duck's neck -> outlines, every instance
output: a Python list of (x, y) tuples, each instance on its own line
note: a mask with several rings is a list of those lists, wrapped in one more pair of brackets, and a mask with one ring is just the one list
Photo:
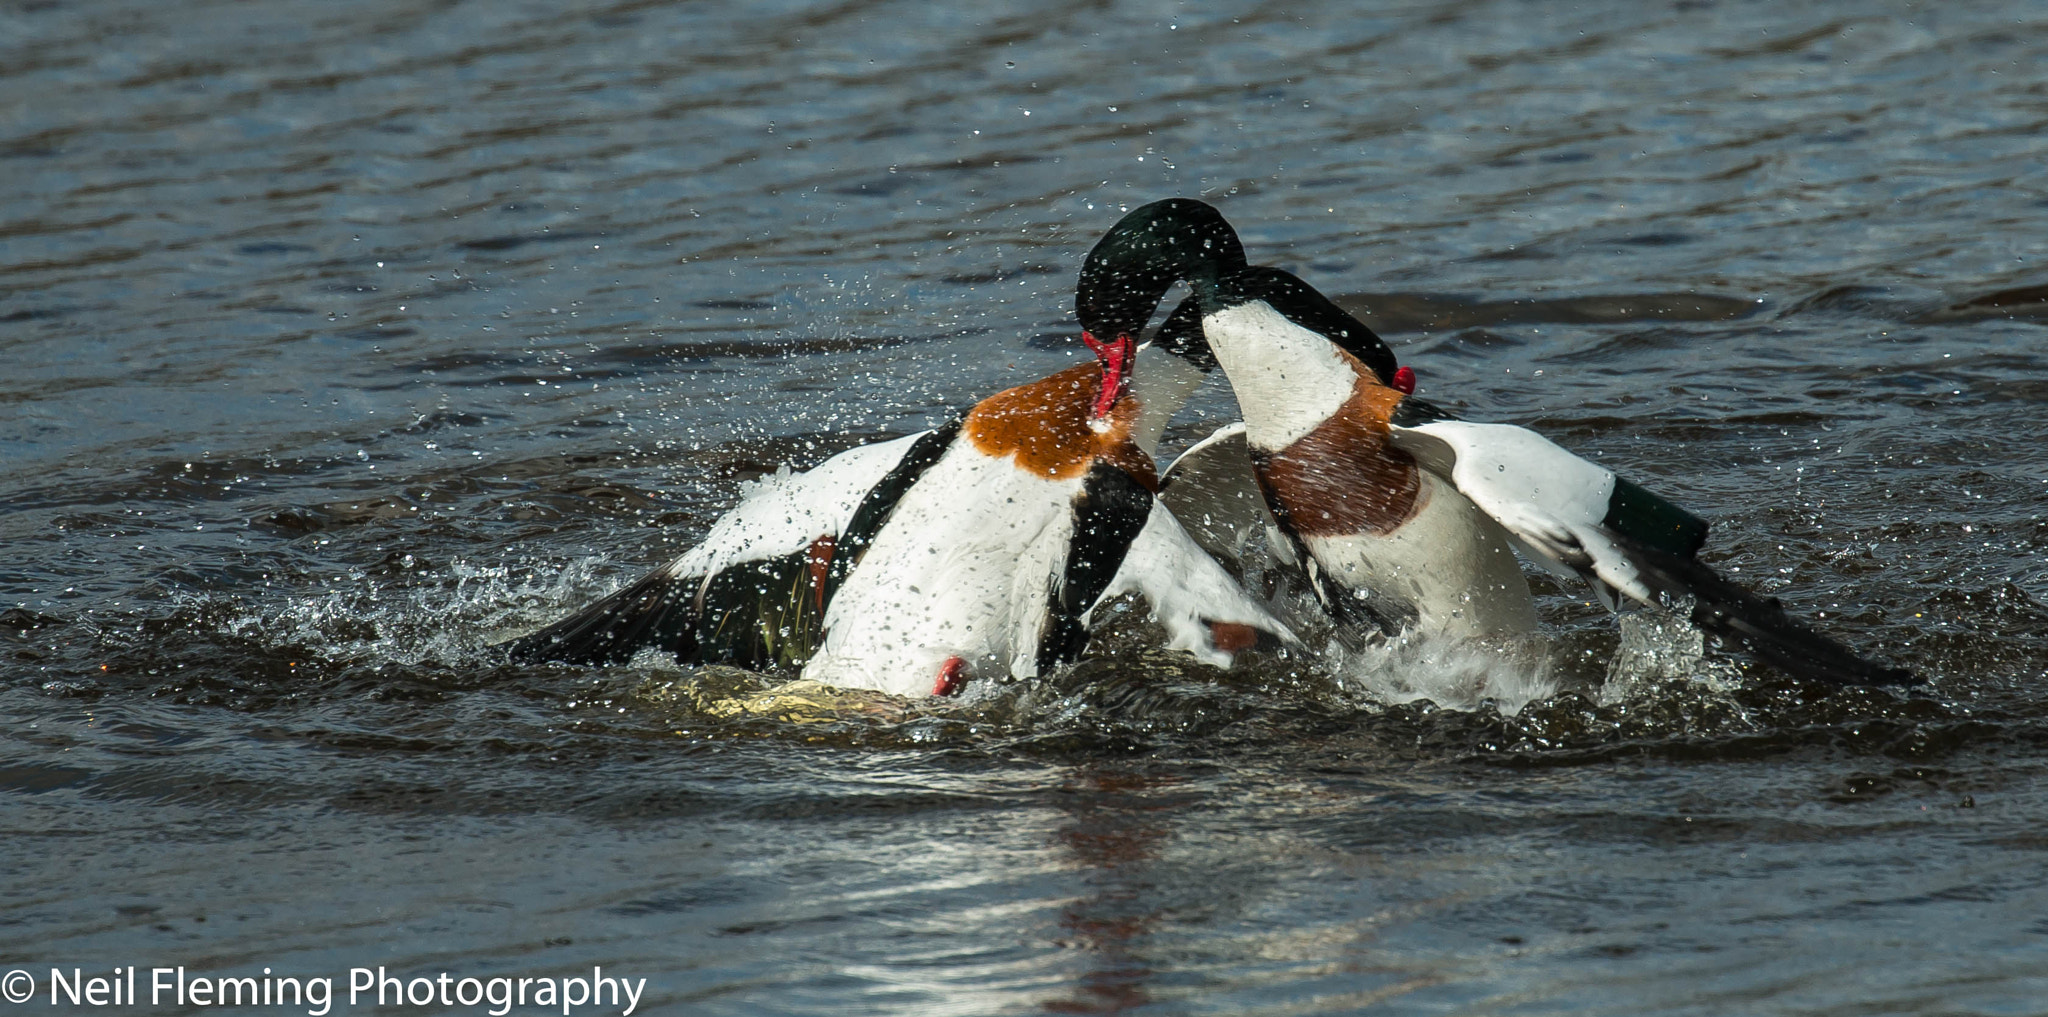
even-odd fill
[(1246, 423), (1248, 443), (1254, 448), (1275, 451), (1291, 446), (1338, 413), (1350, 399), (1365, 367), (1354, 357), (1324, 337), (1297, 325), (1263, 302), (1254, 301), (1214, 311), (1203, 318), (1204, 331), (1221, 367), (1228, 374)]

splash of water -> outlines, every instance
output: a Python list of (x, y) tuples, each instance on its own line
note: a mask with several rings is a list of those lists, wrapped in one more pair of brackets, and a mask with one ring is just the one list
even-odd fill
[(456, 559), (427, 584), (382, 580), (356, 570), (322, 592), (288, 595), (282, 602), (258, 603), (209, 592), (178, 596), (174, 613), (188, 615), (221, 636), (257, 647), (294, 649), (329, 661), (370, 659), (401, 666), (474, 664), (483, 649), (538, 623), (596, 585), (603, 559), (589, 557), (546, 569), (523, 565), (482, 565)]
[(1395, 705), (1427, 700), (1446, 708), (1470, 711), (1489, 705), (1503, 714), (1513, 716), (1529, 703), (1555, 695), (1558, 685), (1551, 675), (1553, 661), (1547, 640), (1537, 637), (1507, 640), (1464, 640), (1434, 639), (1408, 632), (1382, 642), (1347, 648), (1334, 640), (1322, 656), (1343, 690)]
[(1742, 671), (1732, 662), (1708, 658), (1704, 632), (1689, 620), (1692, 604), (1689, 598), (1664, 610), (1641, 610), (1625, 612), (1619, 618), (1620, 643), (1610, 659), (1599, 702), (1607, 706), (1645, 698), (1665, 686), (1677, 683), (1695, 683), (1712, 693), (1725, 694), (1741, 686)]

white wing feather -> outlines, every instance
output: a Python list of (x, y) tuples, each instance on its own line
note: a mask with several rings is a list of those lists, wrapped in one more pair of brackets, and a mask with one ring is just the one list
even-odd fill
[(1515, 426), (1439, 419), (1413, 427), (1392, 427), (1392, 441), (1426, 468), (1452, 482), (1469, 500), (1506, 529), (1523, 551), (1552, 570), (1586, 577), (1613, 609), (1612, 592), (1616, 591), (1640, 603), (1655, 605), (1655, 597), (1629, 559), (1609, 536), (1603, 524), (1615, 484), (1614, 474), (1571, 453), (1530, 430)]
[(1238, 422), (1224, 426), (1180, 455), (1166, 471), (1160, 496), (1195, 541), (1214, 556), (1240, 562), (1276, 524), (1258, 486), (1249, 455), (1245, 424)]
[(1166, 504), (1155, 498), (1148, 519), (1096, 607), (1130, 591), (1144, 596), (1155, 619), (1169, 632), (1169, 648), (1185, 651), (1216, 667), (1229, 666), (1232, 654), (1216, 649), (1208, 622), (1248, 626), (1275, 634), (1288, 645), (1299, 645), (1296, 635), (1241, 589), (1236, 580), (1192, 539)]
[(667, 569), (676, 576), (711, 576), (737, 563), (775, 557), (800, 551), (822, 535), (841, 533), (868, 492), (888, 474), (926, 431), (847, 450), (804, 473), (791, 473), (785, 468), (750, 485), (740, 503), (712, 526), (703, 541), (670, 564)]

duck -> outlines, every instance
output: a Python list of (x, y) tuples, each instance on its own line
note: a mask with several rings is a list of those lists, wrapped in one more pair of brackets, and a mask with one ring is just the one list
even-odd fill
[(502, 645), (515, 661), (607, 665), (653, 648), (688, 663), (726, 663), (757, 670), (791, 666), (821, 684), (911, 696), (950, 696), (1006, 678), (1031, 678), (1083, 655), (1103, 605), (1137, 593), (1167, 634), (1167, 645), (1215, 666), (1228, 666), (1240, 651), (1298, 645), (1298, 639), (1191, 538), (1161, 502), (1154, 454), (1167, 421), (1200, 382), (1201, 369), (1172, 353), (1143, 355), (1138, 337), (1184, 261), (1242, 262), (1235, 236), (1206, 229), (1200, 216), (1120, 221), (1092, 249), (1077, 284), (1075, 306), (1092, 360), (990, 396), (942, 427), (852, 448), (803, 473), (781, 472), (758, 483), (687, 552), (569, 617)]
[(1265, 513), (1255, 521), (1276, 532), (1305, 570), (1318, 598), (1339, 621), (1451, 637), (1500, 637), (1533, 633), (1537, 626), (1533, 600), (1515, 557), (1516, 550), (1552, 572), (1584, 581), (1611, 612), (1631, 606), (1683, 610), (1697, 628), (1795, 676), (1838, 685), (1909, 685), (1910, 671), (1868, 659), (1792, 617), (1779, 599), (1758, 597), (1698, 560), (1710, 526), (1702, 518), (1520, 426), (1466, 421), (1414, 396), (1415, 377), (1368, 327), (1302, 280), (1279, 268), (1217, 262), (1189, 270), (1190, 295), (1170, 318), (1197, 319), (1204, 340), (1234, 389), (1244, 421), (1189, 449), (1168, 471), (1169, 485), (1182, 477), (1210, 477), (1204, 500), (1220, 512), (1246, 503), (1213, 478), (1247, 466)]
[(1288, 273), (1259, 265), (1241, 269), (1196, 277), (1193, 291), (1202, 331), (1236, 395), (1243, 420), (1190, 449), (1168, 470), (1176, 488), (1196, 487), (1214, 494), (1217, 484), (1186, 485), (1195, 471), (1248, 474), (1265, 531), (1278, 536), (1268, 544), (1302, 569), (1317, 600), (1336, 622), (1388, 636), (1404, 633), (1426, 638), (1511, 640), (1540, 630), (1534, 600), (1507, 531), (1446, 480), (1420, 468), (1412, 456), (1394, 446), (1384, 418), (1413, 385), (1413, 370), (1399, 366), (1389, 348), (1361, 322)]

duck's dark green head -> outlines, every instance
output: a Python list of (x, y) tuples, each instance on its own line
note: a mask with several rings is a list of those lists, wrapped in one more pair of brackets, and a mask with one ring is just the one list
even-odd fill
[[(1123, 389), (1139, 335), (1169, 288), (1177, 281), (1213, 280), (1245, 266), (1243, 247), (1234, 231), (1214, 207), (1195, 199), (1173, 198), (1147, 204), (1124, 215), (1092, 249), (1082, 268), (1076, 290), (1076, 310), (1087, 342), (1104, 364), (1104, 381), (1094, 415), (1105, 415)], [(1200, 343), (1201, 331), (1181, 329), (1181, 344)]]

